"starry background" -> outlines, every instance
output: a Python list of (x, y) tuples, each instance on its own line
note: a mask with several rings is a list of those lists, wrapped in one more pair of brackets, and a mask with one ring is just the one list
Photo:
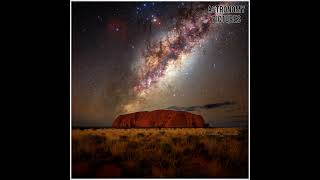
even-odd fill
[(175, 27), (176, 19), (192, 8), (208, 6), (208, 2), (197, 3), (185, 2), (138, 2), (134, 3), (114, 2), (72, 2), (72, 122), (73, 126), (109, 127), (118, 115), (132, 112), (161, 109), (180, 110), (202, 115), (207, 123), (214, 127), (242, 127), (248, 125), (248, 2), (231, 3), (246, 6), (245, 14), (241, 14), (241, 24), (216, 24), (213, 31), (208, 32), (206, 36), (201, 38), (204, 42), (194, 47), (191, 53), (182, 52), (186, 55), (178, 66), (170, 66), (165, 64), (166, 71), (142, 89), (140, 85), (144, 83), (149, 78), (139, 75), (139, 70), (149, 68), (143, 64), (144, 50), (149, 48), (151, 42), (156, 43)]

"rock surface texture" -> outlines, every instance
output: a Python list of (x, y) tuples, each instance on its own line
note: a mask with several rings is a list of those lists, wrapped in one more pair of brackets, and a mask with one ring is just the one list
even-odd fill
[(183, 128), (200, 127), (198, 128), (204, 127), (205, 123), (202, 116), (183, 111), (163, 110), (157, 110), (153, 111), (147, 111), (131, 113), (118, 116), (114, 121), (112, 125), (113, 128), (160, 128), (158, 127), (165, 128)]

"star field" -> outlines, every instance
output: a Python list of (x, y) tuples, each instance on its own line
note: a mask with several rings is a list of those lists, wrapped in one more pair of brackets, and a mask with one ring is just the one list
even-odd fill
[[(131, 3), (109, 2), (72, 2), (72, 122), (74, 126), (110, 126), (112, 122), (118, 115), (131, 112), (163, 109), (174, 106), (181, 107), (199, 106), (205, 104), (227, 102), (236, 102), (227, 106), (214, 109), (204, 109), (191, 112), (202, 115), (212, 126), (216, 122), (228, 124), (229, 121), (234, 121), (234, 117), (237, 117), (236, 121), (247, 122), (248, 104), (248, 22), (247, 13), (242, 15), (242, 22), (238, 24), (214, 24), (213, 19), (214, 14), (207, 14), (208, 2), (197, 3), (185, 2), (141, 2)], [(245, 2), (239, 4), (248, 6)]]

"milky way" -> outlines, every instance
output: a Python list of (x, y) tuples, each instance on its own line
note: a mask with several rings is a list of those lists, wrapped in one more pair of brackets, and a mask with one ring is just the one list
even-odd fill
[(195, 8), (189, 9), (182, 15), (178, 18), (172, 30), (168, 32), (166, 36), (161, 39), (150, 47), (148, 47), (143, 53), (143, 60), (140, 66), (140, 70), (138, 72), (139, 81), (134, 87), (134, 91), (139, 94), (144, 92), (159, 81), (160, 78), (166, 75), (166, 71), (170, 64), (176, 64), (181, 65), (186, 58), (182, 58), (185, 56), (188, 56), (195, 47), (201, 43), (213, 29), (213, 22), (214, 14), (210, 14), (207, 10), (207, 6), (198, 6)]

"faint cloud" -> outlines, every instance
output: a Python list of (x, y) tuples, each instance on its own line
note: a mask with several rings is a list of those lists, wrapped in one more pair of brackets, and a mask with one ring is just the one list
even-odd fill
[(226, 101), (228, 102), (216, 103), (209, 104), (194, 106), (185, 107), (177, 106), (172, 106), (165, 109), (167, 109), (171, 110), (184, 111), (194, 111), (203, 109), (207, 110), (210, 109), (219, 108), (227, 106), (234, 105), (235, 103), (236, 102), (232, 102)]

